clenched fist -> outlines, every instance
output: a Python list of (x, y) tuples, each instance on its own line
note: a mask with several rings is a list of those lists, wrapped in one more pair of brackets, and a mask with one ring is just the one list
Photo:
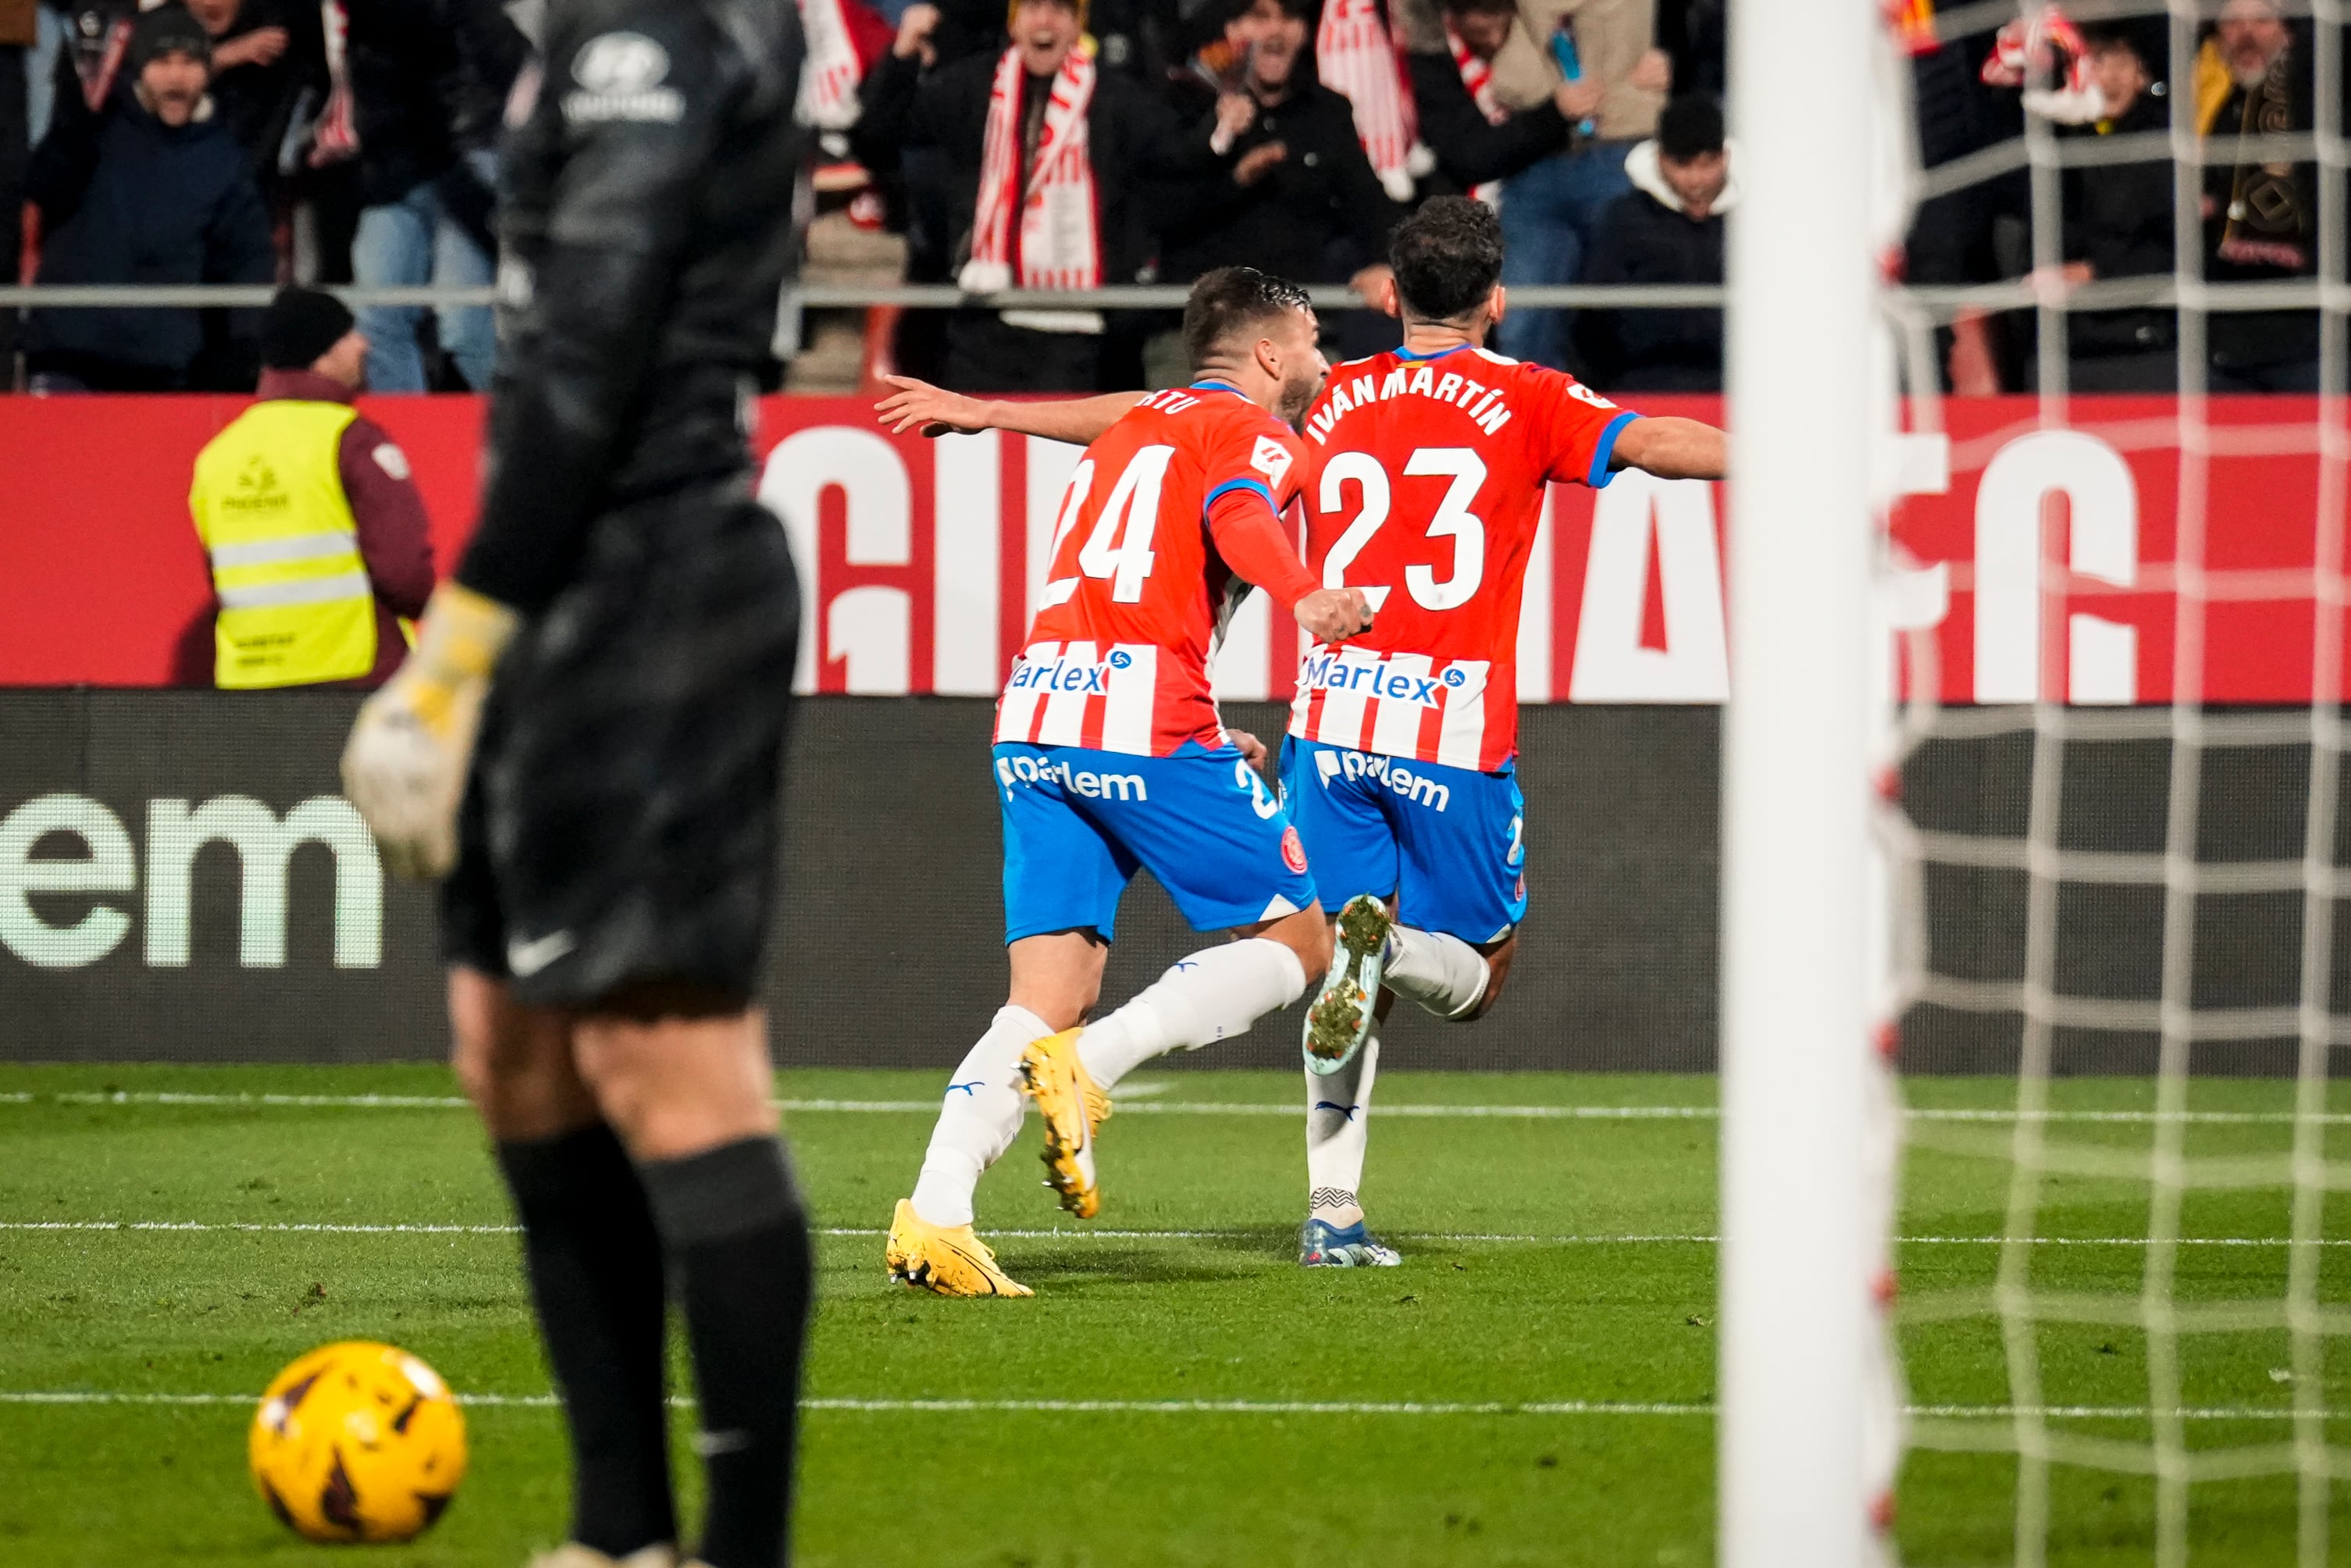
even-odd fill
[(1359, 588), (1322, 589), (1301, 597), (1293, 610), (1297, 623), (1325, 643), (1337, 643), (1369, 630), (1374, 618), (1368, 599)]

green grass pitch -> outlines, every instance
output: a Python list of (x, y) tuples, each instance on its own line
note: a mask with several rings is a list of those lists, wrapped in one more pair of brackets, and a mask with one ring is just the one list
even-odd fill
[[(880, 1230), (917, 1166), (939, 1081), (935, 1073), (790, 1071), (787, 1123), (823, 1240), (798, 1530), (800, 1562), (823, 1564), (1702, 1564), (1712, 1561), (1715, 1124), (1710, 1078), (1414, 1074), (1384, 1074), (1364, 1195), (1402, 1269), (1301, 1271), (1292, 1262), (1304, 1186), (1298, 1078), (1259, 1072), (1168, 1073), (1144, 1080), (1102, 1138), (1105, 1208), (1091, 1228), (1063, 1219), (1038, 1182), (1034, 1127), (981, 1187), (981, 1222), (1034, 1301), (955, 1301), (904, 1292), (883, 1275)], [(0, 1561), (50, 1565), (318, 1563), (266, 1514), (243, 1474), (248, 1398), (295, 1354), (335, 1337), (389, 1338), (428, 1358), (465, 1396), (544, 1394), (503, 1198), (470, 1115), (435, 1105), (172, 1102), (169, 1095), (451, 1096), (451, 1078), (436, 1068), (0, 1068)], [(471, 1476), (439, 1529), (412, 1547), (366, 1550), (370, 1564), (515, 1567), (559, 1534), (567, 1490), (557, 1416), (540, 1404), (476, 1404)], [(2007, 1166), (1934, 1145), (2004, 1134), (2006, 1123), (1942, 1118), (1908, 1158), (1899, 1255), (1908, 1300), (1990, 1285), (2007, 1198)], [(2009, 1563), (2015, 1461), (1992, 1454), (1917, 1452), (1904, 1473), (1899, 1541), (1914, 1565)], [(2185, 1348), (2191, 1447), (2286, 1442), (2294, 1395), (2283, 1332), (2198, 1335)], [(2290, 1194), (2255, 1187), (2190, 1196), (2177, 1291), (2183, 1301), (2283, 1297)], [(2036, 1285), (2136, 1295), (2148, 1208), (2143, 1183), (2063, 1178), (2046, 1191)], [(2150, 1562), (2155, 1496), (2147, 1477), (2059, 1469), (2052, 1561), (2070, 1567)], [(1903, 1338), (1914, 1406), (1982, 1409), (2010, 1401), (1998, 1322), (1981, 1316), (1907, 1325)], [(2064, 1323), (2040, 1332), (2051, 1404), (2129, 1413), (2147, 1405), (2146, 1346), (2136, 1330)], [(2194, 1563), (2293, 1562), (2294, 1482), (2284, 1477), (2197, 1486)], [(2195, 1108), (2252, 1116), (2193, 1124), (2191, 1154), (2283, 1152), (2290, 1083), (2198, 1082)], [(1943, 1079), (1906, 1086), (1918, 1108), (1995, 1110), (2013, 1098), (2010, 1082)], [(2061, 1082), (2062, 1108), (2146, 1110), (2147, 1082)], [(2147, 1145), (2147, 1122), (2067, 1121), (2053, 1135), (2123, 1149)], [(2335, 1206), (2322, 1277), (2331, 1302), (2351, 1292), (2351, 1232)], [(2062, 1416), (2060, 1428), (2145, 1442), (2143, 1416)], [(1470, 1106), (1669, 1108), (1617, 1115), (1461, 1114)], [(2351, 1563), (2351, 1514), (2337, 1496), (2335, 1561)], [(2328, 1374), (2325, 1404), (2351, 1413), (2343, 1373)], [(1089, 1411), (1021, 1406), (1071, 1399), (1110, 1404)], [(299, 1227), (482, 1227), (457, 1232)]]

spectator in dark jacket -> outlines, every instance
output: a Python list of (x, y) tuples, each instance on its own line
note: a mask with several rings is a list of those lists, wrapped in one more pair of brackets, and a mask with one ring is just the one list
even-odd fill
[[(355, 112), (361, 212), (352, 255), (355, 281), (364, 286), (486, 287), (495, 273), (486, 220), (496, 175), (493, 147), (500, 103), (522, 62), (524, 43), (490, 0), (349, 0), (348, 70)], [(378, 392), (425, 392), (430, 384), (419, 336), (423, 312), (417, 307), (370, 307), (360, 311), (360, 324), (370, 342), (369, 383)], [(439, 342), (471, 388), (486, 391), (496, 351), (495, 328), (488, 307), (460, 307), (435, 313)]]
[[(1207, 127), (1188, 133), (1165, 104), (1118, 71), (1098, 69), (1079, 49), (1085, 16), (1074, 0), (1019, 0), (1011, 13), (1011, 47), (923, 72), (924, 37), (907, 38), (870, 72), (861, 89), (862, 110), (852, 140), (862, 160), (893, 162), (902, 153), (914, 222), (934, 226), (926, 248), (970, 289), (1080, 287), (1144, 281), (1155, 248), (1142, 197), (1145, 175), (1183, 173), (1210, 162)], [(1105, 368), (1108, 321), (1092, 310), (961, 311), (949, 323), (945, 381), (967, 391), (1087, 391), (1103, 384), (1132, 385), (1140, 367)], [(936, 26), (935, 10), (917, 25)]]
[(275, 212), (283, 179), (278, 168), (281, 147), (304, 91), (323, 95), (326, 73), (319, 8), (285, 0), (187, 0), (188, 7), (212, 39), (212, 91), (217, 113), (246, 149), (265, 199)]
[(1447, 0), (1440, 12), (1447, 51), (1416, 50), (1406, 56), (1422, 141), (1437, 159), (1437, 170), (1421, 183), (1421, 194), (1496, 194), (1480, 189), (1506, 178), (1569, 146), (1573, 125), (1564, 110), (1573, 89), (1563, 81), (1551, 100), (1515, 113), (1501, 106), (1492, 90), (1490, 62), (1508, 38), (1517, 16), (1517, 0)]
[[(16, 284), (19, 257), (20, 214), (29, 148), (29, 89), (32, 73), (27, 53), (37, 38), (37, 0), (0, 0), (0, 283)], [(13, 388), (16, 326), (16, 311), (0, 309), (0, 392)]]
[[(174, 3), (141, 15), (128, 39), (129, 71), (97, 114), (71, 97), (58, 102), (50, 131), (34, 155), (26, 186), (44, 235), (37, 281), (43, 284), (132, 284), (268, 283), (276, 272), (269, 222), (244, 152), (207, 95), (210, 38), (184, 7)], [(205, 346), (202, 315), (193, 309), (40, 309), (30, 316), (24, 344), (36, 391), (141, 391), (186, 388)], [(249, 341), (253, 313), (240, 312), (233, 327)]]
[[(2206, 279), (2231, 284), (2307, 280), (2317, 275), (2320, 202), (2318, 167), (2249, 143), (2251, 138), (2309, 134), (2317, 123), (2314, 41), (2305, 26), (2288, 24), (2276, 0), (2228, 0), (2197, 61), (2195, 120), (2206, 141), (2202, 201)], [(2319, 322), (2315, 310), (2216, 311), (2208, 326), (2210, 389), (2216, 392), (2317, 392)]]
[[(2172, 164), (2161, 152), (2145, 162), (2070, 168), (2065, 180), (2064, 275), (2073, 283), (2170, 275), (2174, 263)], [(2175, 316), (2168, 308), (2069, 313), (2070, 387), (2080, 392), (2169, 392), (2177, 386)], [(2165, 31), (2159, 22), (2142, 30), (2124, 26), (2083, 28), (2095, 83), (2104, 101), (2105, 114), (2068, 132), (2071, 136), (2164, 133), (2169, 128), (2169, 99), (2148, 66)], [(2027, 362), (2028, 382), (2037, 380), (2037, 363)]]
[[(1693, 95), (1675, 99), (1661, 112), (1656, 137), (1637, 144), (1626, 157), (1625, 170), (1635, 187), (1608, 211), (1582, 280), (1591, 284), (1719, 285), (1724, 277), (1725, 215), (1736, 204), (1738, 192), (1720, 107), (1709, 98)], [(1593, 385), (1605, 391), (1719, 392), (1722, 384), (1722, 313), (1715, 308), (1591, 310), (1577, 317), (1578, 341)]]
[[(1169, 282), (1186, 283), (1218, 267), (1245, 265), (1302, 283), (1348, 282), (1370, 307), (1378, 308), (1388, 275), (1384, 260), (1388, 233), (1404, 214), (1390, 199), (1364, 153), (1348, 99), (1321, 84), (1311, 67), (1302, 66), (1312, 0), (1229, 0), (1224, 41), (1232, 58), (1245, 62), (1236, 90), (1222, 94), (1197, 74), (1172, 87), (1174, 110), (1186, 122), (1212, 126), (1211, 148), (1226, 162), (1155, 188), (1149, 205), (1162, 241), (1162, 275)], [(1393, 341), (1393, 325), (1374, 317), (1369, 353)]]

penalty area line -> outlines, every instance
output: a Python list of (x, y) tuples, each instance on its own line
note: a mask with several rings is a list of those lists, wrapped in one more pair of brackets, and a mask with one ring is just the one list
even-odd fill
[[(801, 1399), (803, 1410), (867, 1414), (1038, 1414), (1479, 1416), (1539, 1416), (1710, 1417), (1717, 1413), (1712, 1402), (1558, 1400), (1545, 1401), (1390, 1401), (819, 1397)], [(248, 1394), (58, 1390), (51, 1391), (0, 1391), (0, 1406), (246, 1406), (256, 1404), (260, 1396)], [(1907, 1406), (1905, 1414), (1920, 1418), (2148, 1420), (2156, 1414), (2147, 1406), (1964, 1405)], [(2201, 1421), (2292, 1421), (2300, 1414), (2291, 1406), (2205, 1406), (2179, 1408), (2179, 1418)], [(553, 1395), (473, 1394), (457, 1396), (464, 1407), (547, 1409), (558, 1405)], [(691, 1409), (692, 1398), (675, 1395), (670, 1404)], [(2320, 1411), (2324, 1419), (2344, 1419), (2346, 1413)]]

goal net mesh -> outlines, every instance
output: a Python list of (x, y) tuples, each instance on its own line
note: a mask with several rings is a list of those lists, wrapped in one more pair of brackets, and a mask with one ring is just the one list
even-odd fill
[[(1948, 435), (1952, 494), (1992, 486), (1997, 454), (2025, 434), (2081, 436), (2141, 475), (2127, 570), (2102, 565), (2085, 538), (2100, 501), (2085, 486), (2024, 476), (2042, 510), (2022, 647), (1989, 648), (1995, 562), (1980, 489), (1972, 559), (1942, 584), (1976, 641), (1922, 626), (1902, 633), (1898, 742), (1880, 830), (1890, 872), (1907, 1166), (1897, 1329), (1909, 1400), (1900, 1508), (1917, 1560), (2014, 1561), (2243, 1562), (2245, 1521), (2259, 1515), (2260, 1561), (2329, 1563), (2332, 1488), (2351, 1474), (2351, 1412), (2330, 1409), (2329, 1348), (2351, 1328), (2351, 1227), (2329, 1223), (2328, 1196), (2351, 1185), (2329, 1086), (2351, 1018), (2351, 806), (2343, 797), (2346, 434), (2342, 6), (2316, 0), (2278, 10), (2307, 81), (2308, 116), (2202, 128), (2218, 4), (2065, 5), (2074, 23), (2135, 22), (2161, 46), (2150, 74), (2168, 86), (2169, 127), (2127, 145), (2062, 127), (2064, 51), (2040, 6), (1975, 5), (1940, 18), (1945, 42), (2019, 21), (2031, 61), (2022, 137), (1926, 173), (1928, 194), (2021, 183), (2031, 271), (2011, 286), (1896, 290), (1889, 307), (1911, 434)], [(2208, 281), (2207, 170), (2299, 167), (2315, 203), (2312, 275), (2273, 282)], [(2080, 178), (2127, 158), (2171, 160), (2175, 263), (2168, 276), (2064, 279)], [(2074, 390), (2066, 351), (2075, 315), (2132, 308), (2176, 314), (2178, 398), (2160, 415)], [(1938, 394), (1952, 324), (1992, 309), (2022, 327), (2036, 398), (2007, 407), (1995, 432), (1947, 431), (1963, 411)], [(2304, 311), (2319, 370), (2316, 396), (2222, 396), (2211, 388), (2215, 324), (2252, 309)], [(2246, 629), (2273, 633), (2308, 663), (2288, 700), (2241, 699)], [(1936, 1529), (1991, 1477), (2012, 1488), (2013, 1519)], [(2014, 1071), (2014, 1094), (1967, 1101), (1946, 1073)], [(2246, 546), (2249, 518), (2294, 549), (2270, 559)]]

